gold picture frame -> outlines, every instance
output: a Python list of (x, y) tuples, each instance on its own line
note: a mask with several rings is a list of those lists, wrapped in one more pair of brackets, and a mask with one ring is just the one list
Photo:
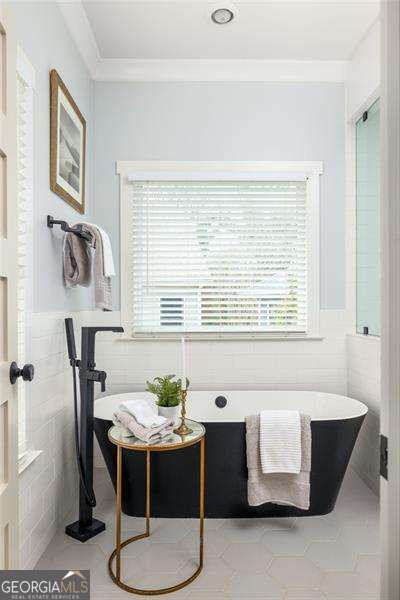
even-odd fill
[(80, 213), (85, 213), (85, 173), (86, 151), (86, 122), (79, 109), (57, 71), (53, 69), (50, 73), (50, 189), (64, 200)]

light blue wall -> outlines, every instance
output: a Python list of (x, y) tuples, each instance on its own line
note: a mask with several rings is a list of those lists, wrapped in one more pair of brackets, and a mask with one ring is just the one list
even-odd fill
[[(70, 221), (79, 220), (80, 215), (49, 190), (49, 72), (52, 67), (57, 69), (87, 120), (86, 218), (90, 218), (106, 228), (110, 233), (118, 267), (119, 259), (119, 183), (115, 171), (115, 162), (122, 159), (155, 160), (324, 160), (324, 173), (321, 182), (321, 308), (345, 308), (345, 277), (344, 143), (344, 89), (342, 84), (328, 83), (193, 82), (181, 83), (116, 83), (92, 82), (55, 2), (13, 2), (19, 43), (36, 69), (35, 107), (34, 224), (34, 311), (64, 311), (85, 310), (93, 307), (93, 291), (79, 288), (73, 290), (63, 287), (61, 260), (62, 236), (59, 230), (49, 231), (44, 223), (47, 213)], [(114, 282), (114, 307), (119, 309), (119, 282), (117, 278)]]
[(46, 215), (50, 214), (57, 218), (73, 222), (82, 216), (49, 189), (49, 72), (53, 67), (57, 70), (87, 121), (86, 205), (88, 218), (92, 209), (93, 173), (93, 109), (94, 85), (65, 24), (56, 2), (11, 2), (15, 15), (18, 42), (34, 67), (36, 75), (36, 85), (34, 97), (34, 308), (35, 312), (87, 310), (93, 308), (93, 290), (83, 288), (67, 289), (63, 286), (61, 257), (62, 245), (62, 235), (59, 228), (52, 231), (46, 227)]
[[(321, 285), (321, 307), (327, 309), (341, 309), (345, 307), (345, 217), (344, 172), (345, 151), (344, 140), (344, 85), (337, 83), (186, 82), (181, 83), (121, 83), (95, 82), (95, 143), (94, 219), (110, 233), (117, 262), (119, 253), (119, 182), (115, 172), (115, 161), (124, 160), (323, 160), (324, 173), (321, 179)], [(117, 279), (114, 283), (114, 306), (119, 308), (119, 287)]]

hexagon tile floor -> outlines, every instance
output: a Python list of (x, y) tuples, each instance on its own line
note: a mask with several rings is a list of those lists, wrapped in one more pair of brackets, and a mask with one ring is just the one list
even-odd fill
[[(202, 573), (193, 583), (179, 592), (162, 596), (166, 599), (203, 600), (379, 600), (379, 524), (378, 499), (350, 469), (334, 512), (328, 516), (297, 519), (248, 519), (206, 520), (205, 565)], [(122, 576), (128, 584), (140, 587), (158, 588), (172, 585), (185, 578), (194, 570), (198, 546), (198, 520), (153, 519), (151, 538), (134, 544), (124, 551), (122, 565)], [(61, 532), (55, 537), (38, 563), (36, 568), (91, 569), (91, 600), (110, 600), (135, 597), (115, 586), (109, 578), (106, 568), (106, 559), (114, 547), (114, 495), (104, 470), (98, 470), (96, 487), (99, 505), (95, 515), (107, 522), (107, 530), (89, 542), (82, 544), (71, 539)], [(123, 516), (122, 527), (125, 538), (144, 529), (144, 520)]]

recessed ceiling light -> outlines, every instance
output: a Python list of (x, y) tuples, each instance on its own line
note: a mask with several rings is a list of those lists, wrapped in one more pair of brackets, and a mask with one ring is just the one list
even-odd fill
[(212, 12), (211, 17), (212, 21), (217, 24), (226, 24), (232, 21), (234, 17), (234, 15), (233, 11), (227, 8), (219, 8), (221, 9), (217, 9)]

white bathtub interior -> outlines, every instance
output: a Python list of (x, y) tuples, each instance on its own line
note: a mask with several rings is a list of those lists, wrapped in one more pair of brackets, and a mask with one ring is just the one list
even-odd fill
[[(244, 421), (245, 416), (258, 413), (262, 410), (297, 410), (301, 413), (309, 415), (312, 421), (349, 419), (359, 417), (367, 414), (368, 408), (365, 404), (352, 398), (335, 394), (310, 391), (236, 390), (234, 391), (189, 391), (187, 398), (187, 417), (204, 423), (211, 422), (237, 422)], [(113, 413), (123, 401), (139, 398), (145, 399), (150, 403), (155, 404), (154, 396), (148, 392), (130, 392), (102, 397), (95, 402), (95, 417), (102, 419), (111, 420)], [(215, 399), (219, 396), (223, 396), (228, 400), (225, 408), (218, 408), (215, 403)]]

